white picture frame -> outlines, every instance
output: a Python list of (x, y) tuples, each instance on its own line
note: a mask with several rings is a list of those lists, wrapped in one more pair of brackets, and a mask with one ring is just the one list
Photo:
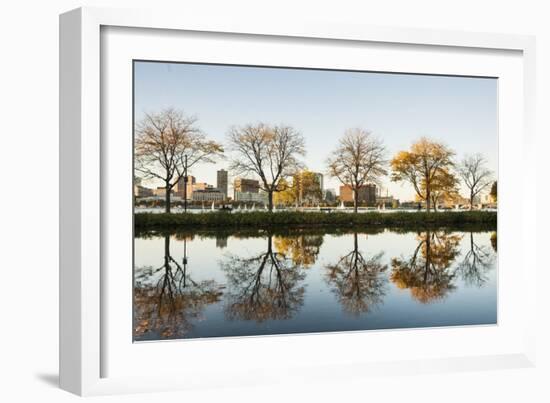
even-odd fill
[[(520, 122), (518, 135), (501, 144), (501, 155), (519, 150), (527, 167), (532, 164), (535, 146), (534, 126), (535, 56), (535, 39), (528, 36), (356, 26), (318, 22), (290, 23), (241, 20), (215, 20), (160, 11), (81, 8), (60, 16), (60, 383), (62, 388), (80, 395), (87, 395), (168, 390), (229, 385), (244, 385), (271, 382), (291, 382), (299, 373), (300, 379), (324, 380), (334, 379), (334, 371), (340, 377), (414, 373), (533, 366), (534, 362), (534, 319), (524, 312), (535, 312), (536, 264), (533, 246), (527, 254), (528, 233), (535, 233), (536, 221), (535, 211), (522, 203), (515, 218), (508, 213), (506, 199), (515, 189), (499, 185), (499, 199), (504, 200), (499, 210), (499, 228), (514, 228), (515, 238), (499, 236), (499, 251), (520, 234), (522, 241), (517, 257), (509, 256), (507, 264), (519, 263), (523, 274), (521, 282), (522, 310), (518, 308), (516, 317), (500, 323), (498, 329), (456, 329), (448, 332), (448, 337), (461, 338), (467, 347), (468, 339), (496, 337), (511, 340), (490, 351), (483, 348), (457, 350), (446, 354), (444, 347), (429, 354), (417, 354), (406, 357), (370, 360), (359, 355), (348, 360), (315, 356), (313, 348), (343, 341), (350, 346), (359, 346), (367, 337), (372, 340), (391, 339), (400, 340), (447, 335), (446, 330), (432, 329), (392, 332), (354, 332), (348, 334), (281, 336), (187, 343), (157, 343), (155, 354), (187, 349), (194, 352), (187, 361), (168, 368), (168, 373), (158, 377), (131, 371), (131, 345), (113, 344), (107, 328), (120, 319), (111, 308), (106, 279), (115, 280), (105, 272), (110, 254), (105, 234), (105, 212), (112, 200), (105, 176), (110, 156), (105, 147), (117, 146), (104, 137), (110, 130), (110, 123), (105, 123), (104, 94), (109, 92), (109, 81), (102, 80), (103, 68), (101, 57), (110, 53), (103, 53), (102, 31), (109, 27), (155, 30), (159, 32), (192, 32), (194, 36), (217, 32), (217, 37), (239, 35), (274, 41), (330, 41), (330, 46), (371, 43), (417, 47), (437, 51), (464, 50), (481, 55), (493, 52), (514, 52), (515, 67), (521, 66), (521, 76), (515, 68), (510, 69), (510, 87), (519, 94), (519, 104), (501, 105), (507, 113), (510, 125)], [(290, 362), (279, 361), (261, 371), (254, 371), (239, 363), (214, 369), (199, 362), (201, 354), (211, 354), (208, 358), (225, 356), (226, 361), (236, 360), (235, 352), (243, 351), (249, 350), (245, 363), (268, 346), (276, 361), (283, 343), (297, 353)], [(534, 192), (536, 176), (511, 177), (510, 182), (519, 180), (522, 188)], [(459, 64), (445, 74), (475, 74), (474, 68)], [(113, 371), (105, 364), (111, 356), (129, 364)], [(425, 58), (436, 66), (434, 55)], [(508, 286), (505, 275), (499, 286)], [(122, 87), (120, 93), (127, 97), (127, 92)], [(124, 343), (131, 343), (131, 334)], [(500, 175), (510, 172), (503, 168)], [(173, 37), (165, 43), (178, 39)]]

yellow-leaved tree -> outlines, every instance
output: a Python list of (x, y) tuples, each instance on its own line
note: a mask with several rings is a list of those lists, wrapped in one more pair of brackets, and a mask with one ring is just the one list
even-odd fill
[(452, 150), (442, 143), (430, 140), (424, 137), (414, 143), (408, 151), (399, 151), (391, 161), (392, 175), (392, 181), (404, 181), (410, 183), (415, 191), (419, 199), (426, 202), (426, 210), (429, 212), (434, 199), (434, 193), (441, 194), (441, 184), (446, 184), (443, 188), (449, 188), (449, 183), (455, 181), (450, 178), (450, 171), (454, 164), (452, 160), (454, 153)]

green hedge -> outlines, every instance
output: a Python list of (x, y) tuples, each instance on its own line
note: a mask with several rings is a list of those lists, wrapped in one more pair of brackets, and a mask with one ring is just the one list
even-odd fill
[(135, 214), (135, 227), (143, 229), (153, 228), (235, 228), (252, 227), (256, 228), (291, 227), (300, 228), (304, 227), (325, 226), (351, 227), (360, 226), (402, 226), (406, 227), (419, 226), (440, 226), (470, 224), (482, 224), (496, 227), (497, 219), (497, 213), (484, 211), (467, 211), (465, 212), (439, 212), (435, 213), (417, 212), (395, 212), (383, 213), (373, 212), (356, 214), (339, 212), (328, 213), (324, 212), (250, 212), (230, 213), (224, 212), (196, 213), (174, 213), (170, 214), (142, 213)]

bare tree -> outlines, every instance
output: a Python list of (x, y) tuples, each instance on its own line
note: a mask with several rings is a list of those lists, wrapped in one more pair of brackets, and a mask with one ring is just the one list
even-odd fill
[(486, 159), (480, 154), (476, 154), (472, 155), (468, 155), (463, 159), (458, 168), (458, 172), (469, 191), (470, 210), (471, 208), (472, 210), (474, 198), (482, 191), (492, 183), (493, 177), (492, 171), (486, 168)]
[(344, 185), (350, 186), (354, 194), (354, 211), (357, 213), (359, 190), (368, 183), (379, 183), (379, 178), (387, 173), (385, 168), (386, 164), (385, 156), (386, 150), (381, 141), (373, 136), (370, 132), (360, 128), (348, 129), (340, 140), (338, 148), (330, 155), (327, 161), (329, 175), (336, 178)]
[(233, 127), (228, 134), (229, 148), (235, 154), (229, 168), (237, 174), (254, 174), (260, 178), (260, 188), (268, 194), (268, 203), (269, 211), (273, 210), (273, 193), (284, 190), (280, 185), (281, 181), (297, 172), (302, 166), (298, 158), (305, 155), (305, 141), (302, 135), (292, 127), (283, 125), (271, 126), (261, 123), (256, 125), (248, 125), (240, 127)]
[(136, 124), (135, 151), (135, 171), (144, 178), (161, 180), (164, 184), (165, 190), (165, 212), (170, 214), (170, 197), (172, 189), (184, 175), (185, 161), (187, 157), (187, 169), (200, 162), (213, 162), (215, 157), (224, 152), (221, 145), (213, 141), (207, 140), (206, 136), (196, 125), (196, 118), (188, 117), (181, 111), (172, 108), (168, 108), (157, 113), (147, 113), (141, 121)]

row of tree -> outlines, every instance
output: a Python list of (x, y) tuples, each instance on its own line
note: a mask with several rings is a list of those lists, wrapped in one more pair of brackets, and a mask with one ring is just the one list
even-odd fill
[[(481, 154), (466, 156), (459, 164), (454, 161), (455, 153), (443, 143), (423, 138), (413, 144), (409, 150), (399, 151), (392, 160), (387, 160), (387, 151), (382, 141), (363, 128), (348, 129), (326, 161), (327, 173), (352, 189), (354, 194), (354, 209), (357, 213), (359, 189), (368, 184), (380, 184), (382, 178), (391, 173), (391, 180), (411, 183), (418, 200), (425, 203), (428, 212), (444, 199), (457, 198), (460, 179), (469, 191), (470, 208), (474, 203), (474, 199), (493, 182), (492, 173), (486, 166), (486, 161)], [(188, 117), (181, 111), (169, 108), (157, 113), (147, 114), (136, 126), (135, 151), (135, 171), (144, 178), (162, 180), (166, 190), (166, 212), (170, 212), (170, 194), (175, 185), (195, 164), (214, 162), (216, 158), (223, 158), (225, 149), (221, 144), (207, 139), (206, 135), (196, 126), (196, 119)], [(295, 201), (302, 196), (291, 194), (304, 186), (290, 188), (289, 178), (307, 183), (315, 180), (314, 175), (298, 175), (305, 168), (301, 160), (306, 154), (305, 140), (302, 134), (290, 126), (259, 123), (230, 128), (228, 136), (228, 150), (231, 154), (230, 169), (235, 175), (253, 175), (259, 179), (261, 189), (268, 194), (268, 209), (272, 212), (274, 194), (284, 192)]]

